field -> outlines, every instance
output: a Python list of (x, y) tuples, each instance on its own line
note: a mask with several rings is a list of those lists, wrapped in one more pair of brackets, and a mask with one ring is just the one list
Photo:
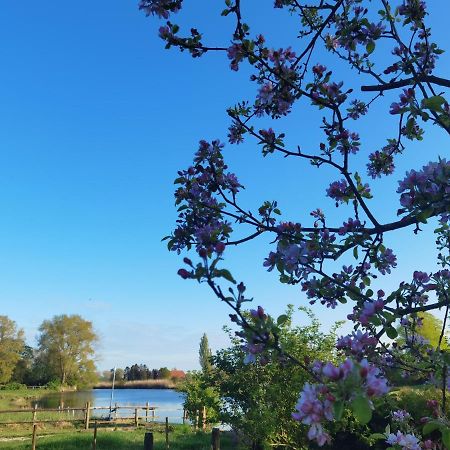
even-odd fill
[[(93, 432), (92, 431), (62, 432), (57, 434), (45, 435), (38, 437), (37, 444), (37, 449), (42, 450), (92, 450)], [(145, 429), (123, 431), (125, 430), (107, 430), (99, 429), (97, 437), (97, 450), (142, 450), (144, 441)], [(210, 450), (211, 444), (211, 434), (207, 432), (193, 432), (189, 426), (178, 425), (173, 427), (169, 435), (170, 449), (175, 450)], [(17, 450), (29, 450), (31, 447), (31, 437), (28, 437), (24, 440), (13, 440), (0, 437), (0, 449)], [(162, 450), (166, 448), (165, 443), (165, 436), (162, 427), (151, 428), (154, 434), (155, 450)], [(231, 438), (224, 433), (221, 438), (221, 449), (226, 450), (234, 448), (231, 444)]]
[[(144, 441), (145, 432), (153, 432), (154, 436), (155, 450), (165, 449), (165, 427), (160, 424), (146, 424), (137, 429), (128, 426), (124, 427), (119, 423), (113, 426), (109, 423), (98, 427), (97, 440), (97, 450), (142, 450)], [(47, 423), (38, 425), (37, 432), (37, 450), (77, 450), (92, 449), (93, 435), (93, 430), (84, 430), (82, 423), (63, 422), (58, 424)], [(170, 425), (169, 430), (170, 449), (181, 450), (209, 450), (211, 446), (211, 431), (194, 431), (190, 425)], [(12, 424), (10, 425), (0, 425), (0, 449), (17, 450), (29, 450), (31, 446), (32, 424)], [(12, 391), (0, 390), (0, 409), (18, 409), (29, 406), (29, 402), (53, 391), (41, 389), (31, 390), (25, 390)], [(0, 415), (0, 422), (30, 420), (30, 412), (24, 418), (24, 413), (9, 413)], [(222, 433), (221, 440), (221, 449), (226, 450), (234, 448), (231, 444), (231, 437), (226, 433)], [(61, 419), (61, 413), (55, 412), (39, 413), (39, 420)]]

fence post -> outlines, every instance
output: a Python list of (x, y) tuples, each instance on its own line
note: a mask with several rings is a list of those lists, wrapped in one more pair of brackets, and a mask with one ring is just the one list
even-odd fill
[(212, 450), (220, 450), (220, 429), (218, 428), (213, 428), (212, 431), (212, 438), (211, 442), (212, 446)]
[(97, 446), (97, 420), (95, 420), (94, 427), (94, 431), (92, 447), (93, 450), (96, 450)]
[(115, 405), (114, 418), (114, 420), (117, 420), (118, 414), (118, 406), (116, 401)]
[(184, 425), (186, 421), (186, 409), (183, 409), (183, 418), (182, 420), (183, 422), (182, 421), (183, 425)]
[(37, 409), (37, 404), (35, 404), (34, 406), (33, 417), (32, 416), (33, 425), (36, 421)]
[(32, 443), (32, 450), (36, 450), (36, 446), (37, 432), (37, 426), (35, 423), (33, 426)]
[(134, 421), (135, 427), (137, 428), (139, 424), (138, 421), (138, 408), (135, 408)]
[(148, 400), (146, 403), (146, 413), (145, 418), (146, 416), (145, 420), (147, 424), (148, 421), (149, 405), (149, 404)]
[(154, 450), (154, 444), (153, 433), (151, 432), (147, 432), (145, 433), (144, 444), (144, 450)]
[(196, 410), (195, 423), (195, 430), (197, 430), (199, 425), (199, 410)]
[(152, 422), (156, 421), (155, 420), (155, 408), (153, 408), (152, 411)]
[(203, 406), (202, 413), (202, 428), (204, 432), (206, 429), (206, 408), (207, 407)]
[(165, 431), (166, 447), (168, 450), (169, 446), (169, 426), (168, 417), (166, 417), (165, 422)]
[(86, 403), (85, 422), (85, 429), (87, 430), (89, 429), (90, 415), (90, 402), (88, 402)]

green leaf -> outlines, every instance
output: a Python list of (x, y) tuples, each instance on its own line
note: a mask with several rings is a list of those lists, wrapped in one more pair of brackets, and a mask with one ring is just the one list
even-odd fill
[(287, 315), (283, 314), (284, 315), (280, 315), (277, 319), (277, 325), (282, 325), (290, 318)]
[(341, 420), (343, 414), (344, 408), (344, 402), (342, 401), (336, 401), (333, 406), (334, 413), (334, 417), (337, 421)]
[(385, 329), (387, 335), (390, 339), (394, 339), (397, 338), (398, 334), (397, 330), (394, 327), (390, 326)]
[(366, 50), (368, 55), (369, 55), (374, 51), (375, 47), (375, 42), (373, 41), (369, 41), (367, 45), (366, 46)]
[(385, 440), (386, 439), (386, 435), (381, 433), (375, 433), (369, 436), (371, 437), (369, 438), (377, 440), (381, 439)]
[(422, 100), (422, 106), (429, 109), (433, 111), (441, 111), (441, 107), (445, 102), (446, 101), (444, 97), (440, 96), (433, 96)]
[(431, 422), (426, 423), (423, 428), (423, 434), (424, 436), (431, 433), (436, 430), (439, 429), (440, 425), (439, 423), (434, 421), (429, 421)]
[(372, 410), (368, 399), (362, 396), (358, 396), (353, 400), (351, 405), (353, 413), (355, 417), (359, 422), (363, 424), (367, 424), (371, 420), (372, 416)]
[(442, 429), (441, 428), (442, 437), (442, 441), (446, 448), (449, 449), (450, 449), (450, 428), (446, 427), (448, 428)]
[(358, 247), (355, 246), (353, 250), (353, 255), (355, 259), (358, 259)]
[(236, 282), (229, 271), (226, 269), (216, 270), (216, 276), (225, 278), (227, 280), (235, 284)]
[(366, 296), (369, 297), (371, 297), (375, 294), (374, 293), (372, 289), (368, 289), (366, 292)]

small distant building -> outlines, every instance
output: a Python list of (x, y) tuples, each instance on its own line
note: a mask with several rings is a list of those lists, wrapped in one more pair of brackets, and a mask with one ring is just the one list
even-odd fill
[(173, 369), (170, 372), (170, 378), (173, 379), (181, 380), (185, 378), (186, 377), (186, 373), (183, 370)]

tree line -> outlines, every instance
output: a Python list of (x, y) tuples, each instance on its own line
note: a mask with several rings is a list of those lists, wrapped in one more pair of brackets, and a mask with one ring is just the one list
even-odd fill
[(84, 386), (93, 384), (97, 379), (95, 363), (95, 345), (98, 341), (98, 337), (93, 328), (93, 324), (78, 315), (58, 315), (49, 320), (44, 320), (38, 329), (37, 346), (33, 347), (25, 343), (24, 333), (14, 321), (3, 315), (0, 318), (0, 384), (14, 382), (29, 385), (45, 385), (52, 384), (57, 385)]
[[(121, 368), (115, 368), (115, 381), (135, 381), (152, 380), (167, 379), (171, 378), (171, 371), (166, 367), (162, 367), (158, 369), (153, 368), (153, 369), (148, 368), (146, 364), (137, 364), (137, 363), (130, 366), (125, 367), (125, 369)], [(102, 381), (112, 381), (113, 379), (114, 369), (103, 372), (101, 377)]]

